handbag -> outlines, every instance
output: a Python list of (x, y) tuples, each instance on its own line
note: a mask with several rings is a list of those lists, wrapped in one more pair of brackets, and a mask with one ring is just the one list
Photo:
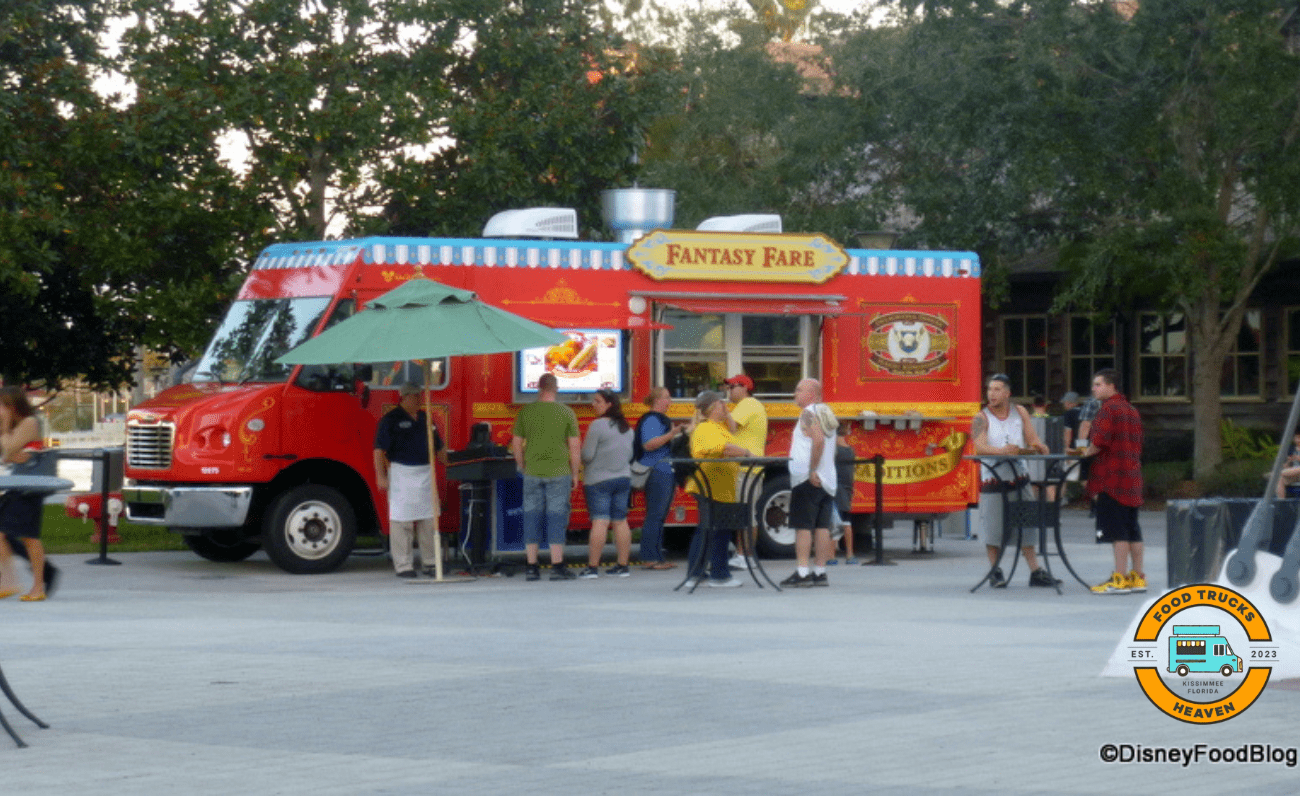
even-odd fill
[(639, 462), (633, 462), (630, 464), (631, 478), (631, 488), (635, 490), (644, 490), (648, 480), (649, 475), (653, 467)]

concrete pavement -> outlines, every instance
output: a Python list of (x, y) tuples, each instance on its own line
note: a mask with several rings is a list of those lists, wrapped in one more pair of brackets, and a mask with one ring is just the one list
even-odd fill
[[(634, 571), (630, 578), (528, 583), (521, 576), (442, 584), (397, 580), (385, 559), (355, 557), (338, 573), (316, 577), (286, 576), (260, 555), (240, 564), (214, 564), (185, 553), (116, 554), (120, 567), (87, 566), (88, 556), (55, 556), (65, 575), (57, 597), (41, 604), (0, 601), (0, 663), (19, 697), (52, 728), (40, 731), (0, 698), (0, 709), (31, 747), (19, 750), (0, 734), (0, 780), (11, 794), (276, 794), (827, 793), (1078, 793), (1295, 792), (1298, 770), (1277, 764), (1104, 764), (1098, 757), (1103, 743), (1158, 747), (1300, 746), (1295, 718), (1300, 696), (1288, 683), (1274, 682), (1248, 711), (1223, 724), (1193, 727), (1158, 713), (1131, 679), (1098, 676), (1141, 601), (1138, 596), (1094, 596), (1068, 577), (1064, 595), (1027, 587), (1023, 564), (1008, 590), (968, 592), (986, 569), (982, 542), (954, 538), (952, 529), (929, 556), (910, 554), (910, 532), (887, 532), (888, 567), (833, 567), (830, 588), (776, 593), (769, 589), (671, 591), (683, 571)], [(1095, 583), (1109, 573), (1109, 548), (1095, 545), (1085, 516), (1066, 511), (1067, 551), (1082, 576)], [(1165, 588), (1163, 513), (1143, 514), (1152, 591)], [(790, 573), (789, 562), (767, 562), (775, 581)]]

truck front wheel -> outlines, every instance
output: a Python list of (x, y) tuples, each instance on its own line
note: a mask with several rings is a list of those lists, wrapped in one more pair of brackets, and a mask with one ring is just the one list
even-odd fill
[(788, 475), (780, 475), (766, 479), (757, 504), (756, 511), (758, 530), (756, 547), (759, 555), (765, 558), (792, 558), (795, 553), (795, 529), (789, 524), (790, 496), (790, 484)]
[(285, 571), (295, 574), (321, 574), (337, 569), (352, 551), (357, 535), (355, 513), (351, 505), (341, 493), (332, 488), (317, 484), (307, 484), (293, 488), (273, 500), (265, 516), (263, 531), (263, 545), (270, 559)]
[(206, 560), (225, 563), (243, 561), (259, 549), (262, 545), (256, 538), (250, 539), (244, 536), (241, 529), (222, 529), (207, 529), (199, 534), (187, 534), (183, 536), (184, 543), (195, 553)]

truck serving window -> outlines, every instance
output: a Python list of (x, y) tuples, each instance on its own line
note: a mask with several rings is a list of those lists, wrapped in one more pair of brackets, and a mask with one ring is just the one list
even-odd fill
[(754, 379), (756, 396), (790, 398), (798, 381), (815, 370), (814, 326), (805, 315), (757, 315), (722, 313), (697, 314), (666, 306), (661, 321), (674, 327), (662, 332), (662, 382), (674, 397), (690, 397), (700, 390), (711, 387), (734, 373), (743, 372)]
[(292, 366), (276, 364), (275, 359), (302, 342), (314, 331), (330, 302), (330, 297), (243, 300), (234, 302), (195, 370), (193, 381), (242, 382), (283, 382), (292, 370)]

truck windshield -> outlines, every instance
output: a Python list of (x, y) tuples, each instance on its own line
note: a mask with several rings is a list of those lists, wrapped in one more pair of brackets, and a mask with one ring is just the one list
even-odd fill
[(246, 300), (234, 302), (195, 370), (193, 381), (241, 382), (276, 382), (286, 380), (293, 366), (277, 364), (274, 360), (305, 340), (318, 325), (331, 300), (327, 297)]

